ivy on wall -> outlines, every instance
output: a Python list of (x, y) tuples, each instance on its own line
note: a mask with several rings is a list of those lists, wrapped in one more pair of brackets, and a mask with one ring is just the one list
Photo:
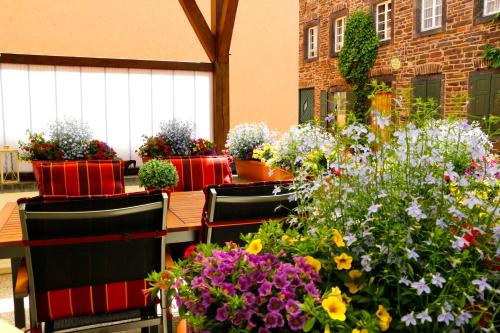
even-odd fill
[(370, 13), (359, 10), (349, 16), (345, 29), (344, 40), (344, 45), (339, 54), (339, 65), (341, 73), (349, 84), (353, 87), (354, 101), (354, 110), (357, 120), (364, 120), (368, 107), (367, 103), (368, 97), (371, 92), (369, 77), (369, 72), (375, 62), (379, 45), (379, 39), (373, 27), (373, 21)]
[(484, 54), (484, 58), (491, 66), (492, 67), (496, 69), (500, 68), (500, 48), (495, 47), (494, 45), (489, 44), (485, 46)]

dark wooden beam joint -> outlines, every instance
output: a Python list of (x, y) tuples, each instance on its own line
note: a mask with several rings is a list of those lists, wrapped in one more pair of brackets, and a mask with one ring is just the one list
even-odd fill
[(220, 61), (227, 61), (229, 57), (229, 53), (235, 21), (238, 4), (239, 0), (225, 0), (223, 3), (220, 18), (220, 20), (217, 24), (217, 33), (216, 37), (217, 43), (217, 59)]
[(216, 54), (215, 43), (215, 35), (213, 34), (195, 0), (178, 0), (183, 10), (205, 51), (207, 55), (211, 62), (215, 62), (217, 58)]

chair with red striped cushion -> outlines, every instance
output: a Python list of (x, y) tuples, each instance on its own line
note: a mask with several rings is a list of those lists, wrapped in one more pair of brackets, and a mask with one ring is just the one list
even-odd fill
[(176, 191), (195, 191), (202, 190), (205, 186), (213, 184), (229, 184), (233, 183), (233, 178), (230, 165), (230, 156), (190, 156), (188, 157), (171, 157), (167, 159), (177, 168), (179, 176), (179, 182), (173, 190)]
[(38, 328), (45, 322), (45, 332), (51, 332), (106, 324), (106, 331), (120, 331), (140, 327), (156, 327), (167, 323), (164, 311), (161, 318), (157, 316), (156, 304), (142, 292), (148, 287), (145, 278), (149, 272), (164, 270), (167, 200), (164, 194), (157, 191), (110, 196), (84, 197), (38, 197), (20, 202), (20, 212), (29, 280), (29, 287), (31, 328)]
[(36, 163), (35, 165), (40, 195), (67, 195), (71, 196), (90, 195), (119, 194), (125, 192), (124, 177), (124, 162), (120, 160), (118, 161), (80, 161), (48, 162)]
[(201, 240), (205, 243), (213, 243), (222, 245), (230, 241), (243, 245), (239, 235), (257, 231), (262, 223), (268, 220), (279, 220), (290, 214), (297, 204), (293, 199), (293, 194), (290, 188), (291, 181), (273, 181), (269, 182), (262, 182), (235, 184), (212, 185), (205, 188), (205, 204), (202, 219)]

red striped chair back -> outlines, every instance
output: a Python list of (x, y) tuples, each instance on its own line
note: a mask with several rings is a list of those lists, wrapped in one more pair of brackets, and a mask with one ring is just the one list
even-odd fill
[(172, 157), (167, 159), (177, 168), (179, 176), (179, 181), (177, 185), (173, 190), (176, 191), (197, 191), (202, 190), (205, 186), (215, 184), (229, 184), (233, 183), (233, 178), (230, 165), (230, 156), (191, 156), (187, 157)]
[(118, 161), (81, 161), (47, 162), (37, 163), (33, 166), (37, 169), (39, 191), (41, 195), (65, 195), (70, 196), (93, 195), (119, 194), (125, 192), (124, 175), (124, 162), (120, 160)]

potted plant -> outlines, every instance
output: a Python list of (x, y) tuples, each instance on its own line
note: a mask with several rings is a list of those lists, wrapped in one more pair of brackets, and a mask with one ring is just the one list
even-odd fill
[(164, 138), (158, 135), (154, 136), (149, 136), (143, 135), (144, 142), (142, 146), (137, 149), (138, 154), (142, 159), (143, 163), (145, 163), (152, 159), (165, 158), (171, 154), (171, 150), (170, 145), (166, 142)]
[(191, 155), (193, 142), (193, 126), (192, 122), (173, 119), (165, 123), (161, 123), (160, 128), (159, 136), (164, 139), (167, 144), (170, 145), (170, 156), (187, 156)]
[(201, 138), (193, 140), (192, 145), (192, 152), (191, 152), (193, 156), (212, 156), (217, 155), (216, 145), (214, 145), (211, 141), (203, 139), (204, 138)]
[(246, 249), (238, 248), (233, 244), (220, 249), (213, 245), (199, 245), (185, 260), (178, 263), (173, 271), (157, 272), (149, 275), (148, 280), (152, 286), (147, 292), (154, 297), (161, 290), (165, 290), (165, 296), (170, 300), (175, 297), (180, 316), (186, 319), (191, 332), (211, 332), (215, 333), (236, 332), (282, 332), (301, 331), (313, 316), (305, 314), (300, 305), (305, 304), (320, 305), (320, 299), (317, 286), (319, 279), (318, 270), (305, 257), (297, 256), (292, 264), (282, 262), (279, 257), (268, 253), (260, 253), (261, 246), (257, 240)]
[(253, 156), (254, 150), (270, 142), (272, 138), (272, 135), (267, 126), (263, 123), (251, 124), (245, 123), (236, 126), (229, 131), (226, 146), (230, 155), (234, 157), (237, 172), (239, 177), (251, 181), (262, 181), (273, 180), (276, 178), (272, 176), (272, 171), (263, 163)]
[[(171, 188), (175, 186), (179, 180), (179, 176), (177, 171), (174, 165), (168, 161), (155, 159), (152, 159), (144, 164), (139, 170), (138, 173), (139, 184), (148, 190), (153, 189), (157, 189), (166, 190), (170, 194)], [(170, 195), (169, 196), (169, 202), (170, 200)]]
[(33, 133), (28, 130), (28, 142), (19, 141), (20, 152), (20, 160), (32, 162), (35, 179), (39, 180), (38, 169), (40, 163), (82, 160), (117, 160), (116, 152), (104, 142), (97, 140), (92, 140), (92, 134), (88, 125), (75, 119), (66, 118), (49, 124), (48, 129), (48, 138), (45, 137), (43, 133)]

